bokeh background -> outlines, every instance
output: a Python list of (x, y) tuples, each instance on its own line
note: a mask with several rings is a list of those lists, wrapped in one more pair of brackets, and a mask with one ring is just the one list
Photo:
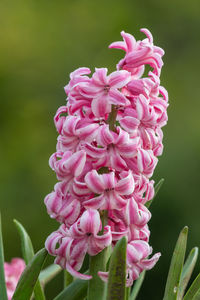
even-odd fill
[[(21, 256), (20, 241), (12, 221), (15, 217), (25, 226), (31, 236), (36, 251), (42, 247), (47, 235), (58, 227), (57, 223), (50, 219), (43, 203), (44, 196), (51, 191), (56, 181), (55, 175), (48, 166), (48, 158), (55, 150), (57, 134), (53, 122), (53, 117), (58, 107), (65, 104), (65, 95), (63, 87), (68, 81), (69, 73), (80, 66), (89, 66), (93, 71), (95, 67), (108, 67), (109, 71), (113, 71), (117, 62), (124, 54), (118, 50), (110, 50), (106, 47), (113, 41), (121, 40), (120, 31), (124, 30), (135, 35), (138, 40), (144, 37), (138, 30), (143, 27), (150, 29), (154, 37), (154, 43), (165, 49), (164, 66), (161, 78), (161, 84), (168, 89), (170, 101), (168, 125), (164, 129), (164, 153), (159, 162), (154, 176), (155, 182), (164, 176), (165, 182), (151, 208), (153, 216), (150, 222), (150, 227), (152, 231), (151, 242), (155, 252), (162, 251), (162, 257), (154, 269), (147, 274), (143, 288), (138, 299), (150, 299), (157, 300), (162, 298), (171, 255), (179, 232), (184, 225), (190, 226), (188, 248), (200, 245), (200, 176), (200, 85), (199, 81), (200, 25), (200, 2), (195, 0), (187, 1), (161, 1), (151, 0), (147, 1), (115, 0), (107, 1), (75, 0), (71, 1), (63, 0), (54, 1), (48, 0), (25, 0), (13, 1), (0, 1), (0, 66), (1, 122), (0, 155), (1, 159), (0, 204), (2, 215), (6, 260), (10, 260), (12, 256)], [(63, 285), (61, 276), (46, 288), (51, 300)], [(196, 275), (200, 266), (199, 259)]]

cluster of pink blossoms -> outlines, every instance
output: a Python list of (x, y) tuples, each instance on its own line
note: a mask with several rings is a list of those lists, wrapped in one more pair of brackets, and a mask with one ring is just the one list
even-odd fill
[[(150, 180), (163, 149), (163, 134), (161, 128), (167, 123), (167, 112), (168, 100), (167, 91), (161, 86), (159, 77), (163, 63), (162, 58), (164, 51), (153, 44), (152, 34), (146, 29), (140, 30), (147, 36), (144, 40), (138, 41), (130, 34), (122, 32), (123, 41), (111, 43), (110, 47), (125, 50), (125, 57), (118, 63), (116, 71), (107, 75), (107, 68), (97, 68), (92, 76), (87, 76), (92, 72), (87, 68), (79, 68), (70, 74), (70, 80), (65, 89), (67, 96), (67, 105), (59, 108), (55, 116), (55, 124), (59, 135), (57, 141), (57, 151), (50, 157), (50, 166), (55, 171), (59, 181), (55, 186), (53, 192), (46, 196), (45, 202), (49, 215), (57, 220), (62, 225), (46, 239), (46, 247), (49, 253), (56, 257), (55, 262), (74, 276), (84, 279), (90, 279), (91, 275), (84, 275), (79, 272), (86, 254), (94, 256), (110, 245), (114, 246), (121, 237), (126, 236), (128, 241), (127, 250), (127, 285), (130, 286), (143, 270), (151, 269), (159, 258), (160, 252), (149, 258), (152, 250), (148, 243), (150, 234), (147, 224), (151, 217), (150, 211), (144, 205), (154, 197), (154, 181)], [(103, 229), (101, 217), (107, 210), (107, 222)], [(150, 70), (147, 77), (142, 77), (146, 64)], [(100, 271), (99, 275), (103, 280), (107, 280), (108, 274)]]
[[(4, 265), (5, 278), (7, 291), (8, 300), (11, 300), (15, 290), (20, 277), (25, 268), (25, 263), (22, 259), (18, 258), (13, 258), (10, 263), (5, 262)], [(1, 291), (0, 293), (1, 295)]]

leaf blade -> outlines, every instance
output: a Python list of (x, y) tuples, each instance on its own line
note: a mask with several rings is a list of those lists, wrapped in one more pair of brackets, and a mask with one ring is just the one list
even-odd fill
[(1, 299), (4, 300), (8, 300), (7, 295), (6, 284), (5, 280), (4, 265), (4, 257), (3, 240), (2, 233), (1, 218), (1, 214), (0, 216), (0, 283)]
[(125, 300), (126, 298), (126, 255), (127, 241), (126, 237), (124, 237), (119, 240), (115, 246), (111, 257), (109, 269), (108, 287), (107, 290), (107, 300)]
[[(195, 279), (192, 284), (191, 286), (184, 297), (183, 300), (191, 300), (195, 299), (195, 300), (200, 299), (200, 298), (197, 298), (198, 297), (200, 297), (200, 273)], [(196, 297), (196, 299), (194, 298)]]
[(36, 283), (41, 269), (44, 263), (48, 253), (47, 253), (46, 249), (43, 248), (35, 254), (35, 255), (29, 263), (22, 274), (19, 281), (12, 299), (15, 300), (26, 300), (30, 299), (31, 296)]
[[(25, 261), (26, 265), (28, 265), (28, 264), (34, 256), (34, 250), (30, 237), (27, 232), (23, 226), (19, 221), (15, 220), (14, 219), (14, 224), (15, 224), (20, 236), (22, 252), (23, 257)], [(45, 297), (43, 289), (38, 279), (35, 285), (34, 292), (35, 300), (45, 300)]]
[(188, 228), (189, 227), (185, 226), (180, 233), (175, 247), (171, 261), (170, 268), (168, 274), (166, 286), (163, 300), (173, 300), (177, 299), (177, 296), (179, 285), (182, 269), (184, 261), (185, 254), (187, 241)]
[(77, 279), (74, 281), (67, 287), (58, 295), (52, 300), (81, 300), (85, 298), (87, 294), (87, 290), (88, 282), (85, 280)]
[(136, 281), (133, 287), (130, 298), (129, 300), (134, 300), (136, 299), (141, 287), (144, 280), (144, 279), (146, 272), (147, 271), (143, 271), (140, 275), (138, 279)]
[(53, 264), (49, 266), (43, 270), (41, 272), (39, 276), (39, 280), (43, 286), (44, 285), (46, 284), (59, 273), (63, 270), (62, 269), (59, 265)]
[(191, 276), (197, 260), (198, 254), (198, 248), (196, 247), (191, 250), (183, 267), (183, 268), (180, 281), (179, 289), (177, 299), (181, 300), (182, 299), (186, 288)]

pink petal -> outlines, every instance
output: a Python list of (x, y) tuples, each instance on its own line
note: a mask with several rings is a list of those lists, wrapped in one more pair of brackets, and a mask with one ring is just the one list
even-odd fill
[(113, 172), (109, 172), (111, 173), (108, 173), (100, 175), (101, 177), (102, 182), (104, 187), (104, 190), (111, 189), (113, 189), (115, 186), (115, 173)]
[(134, 37), (130, 34), (123, 31), (122, 30), (121, 35), (123, 38), (127, 46), (127, 52), (129, 52), (133, 51), (136, 45), (136, 41)]
[(108, 93), (109, 95), (108, 99), (109, 103), (117, 105), (121, 105), (124, 106), (129, 104), (129, 100), (119, 91), (117, 89), (111, 88)]
[(152, 258), (145, 260), (143, 260), (139, 263), (140, 267), (144, 268), (145, 270), (149, 270), (153, 268), (157, 262), (161, 255), (161, 253), (156, 253)]
[(84, 149), (88, 155), (94, 158), (101, 158), (105, 156), (107, 152), (106, 148), (99, 148), (92, 145), (88, 143), (85, 143), (84, 148)]
[(97, 142), (100, 146), (105, 147), (106, 147), (110, 144), (114, 142), (114, 135), (112, 131), (110, 130), (108, 125), (103, 125), (99, 127), (97, 138)]
[(112, 240), (112, 235), (111, 231), (110, 226), (108, 226), (108, 225), (104, 227), (104, 233), (102, 235), (98, 235), (97, 237), (97, 234), (94, 238), (96, 242), (101, 249), (105, 249), (104, 248), (109, 246), (111, 244)]
[(110, 167), (118, 171), (120, 171), (127, 170), (127, 166), (123, 158), (119, 155), (118, 151), (116, 151), (116, 149), (111, 150), (109, 151), (110, 157), (109, 156), (110, 162)]
[(81, 196), (90, 195), (91, 193), (91, 192), (88, 188), (85, 182), (81, 182), (77, 180), (74, 180), (73, 187), (73, 191), (76, 195)]
[(151, 33), (148, 29), (144, 28), (140, 29), (140, 31), (144, 33), (148, 38), (150, 43), (153, 44), (153, 37)]
[(100, 175), (98, 174), (96, 170), (92, 170), (91, 172), (87, 173), (87, 175), (85, 177), (85, 181), (89, 189), (93, 192), (97, 194), (101, 194), (104, 190), (104, 186)]
[(92, 77), (92, 81), (93, 81), (95, 85), (99, 86), (103, 86), (108, 84), (107, 75), (107, 70), (108, 72), (107, 68), (95, 68), (95, 72)]
[(102, 280), (102, 281), (107, 282), (108, 280), (108, 276), (109, 276), (108, 272), (104, 272), (100, 271), (99, 270), (98, 275)]
[(117, 185), (116, 183), (115, 191), (121, 195), (129, 195), (133, 193), (135, 184), (134, 181), (133, 175), (132, 174), (130, 170), (128, 174), (125, 178), (124, 178), (118, 181)]
[(83, 214), (80, 219), (80, 226), (82, 231), (86, 233), (91, 233), (95, 235), (100, 231), (101, 225), (100, 216), (98, 211), (90, 208), (91, 209), (86, 210)]
[(127, 201), (127, 200), (121, 197), (118, 193), (114, 191), (111, 191), (105, 194), (105, 199), (106, 200), (103, 205), (102, 203), (101, 209), (103, 210), (106, 209), (108, 210), (113, 209), (120, 210), (126, 205)]
[(116, 71), (110, 74), (108, 77), (109, 86), (112, 88), (118, 89), (124, 87), (131, 79), (131, 73), (125, 70), (120, 70), (122, 71)]
[(91, 108), (94, 115), (99, 118), (105, 118), (106, 114), (110, 113), (111, 111), (111, 105), (109, 101), (107, 100), (109, 100), (108, 96), (100, 96), (95, 98), (94, 98), (91, 105)]
[(61, 106), (57, 111), (55, 116), (54, 118), (54, 122), (58, 132), (61, 133), (62, 127), (64, 122), (66, 118), (66, 116), (59, 116), (62, 114), (67, 114), (68, 112), (68, 108), (65, 106)]
[(79, 278), (83, 280), (88, 280), (92, 279), (92, 276), (90, 275), (83, 274), (77, 271), (68, 263), (66, 263), (66, 268), (69, 273), (73, 276), (77, 278)]
[(68, 168), (69, 172), (71, 171), (74, 175), (76, 177), (77, 177), (82, 173), (86, 160), (86, 155), (85, 151), (81, 150), (73, 154), (65, 163), (65, 167)]
[(140, 121), (136, 118), (128, 116), (124, 117), (119, 121), (121, 126), (123, 126), (121, 127), (130, 133), (134, 132), (138, 127), (140, 123)]
[(104, 201), (105, 203), (105, 197), (103, 193), (102, 195), (95, 197), (86, 201), (85, 200), (83, 204), (84, 206), (84, 207), (88, 209), (90, 208), (97, 209), (101, 209), (101, 206), (102, 208)]

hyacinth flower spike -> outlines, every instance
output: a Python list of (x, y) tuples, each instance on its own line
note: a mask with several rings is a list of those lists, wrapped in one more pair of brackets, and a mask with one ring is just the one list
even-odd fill
[[(49, 215), (61, 224), (58, 230), (54, 232), (47, 238), (46, 247), (49, 253), (55, 257), (55, 262), (74, 276), (83, 279), (91, 280), (88, 290), (88, 300), (104, 298), (99, 293), (99, 298), (95, 296), (95, 284), (101, 285), (102, 294), (104, 290), (103, 280), (107, 280), (109, 276), (105, 263), (108, 258), (105, 249), (109, 246), (112, 250), (119, 239), (125, 236), (127, 240), (126, 261), (126, 280), (127, 286), (131, 286), (143, 270), (151, 269), (160, 257), (160, 253), (155, 254), (149, 259), (152, 249), (149, 245), (150, 231), (148, 225), (151, 215), (150, 211), (145, 207), (145, 203), (152, 200), (154, 196), (154, 182), (151, 178), (163, 149), (163, 137), (162, 128), (167, 122), (167, 116), (168, 98), (166, 90), (160, 86), (160, 75), (163, 64), (162, 57), (165, 51), (154, 45), (151, 33), (146, 29), (140, 29), (147, 37), (143, 40), (137, 41), (132, 35), (121, 31), (123, 41), (111, 43), (110, 48), (122, 49), (125, 53), (124, 57), (117, 65), (117, 69), (109, 75), (107, 68), (96, 68), (92, 75), (90, 68), (79, 68), (70, 74), (70, 81), (65, 87), (67, 98), (67, 104), (59, 108), (55, 116), (54, 121), (58, 132), (57, 151), (50, 157), (50, 165), (56, 174), (59, 182), (55, 186), (54, 191), (45, 197), (45, 202)], [(89, 275), (79, 273), (87, 252), (90, 256), (90, 262)], [(146, 77), (142, 77), (147, 64), (151, 69)], [(100, 276), (97, 283), (97, 272)]]

